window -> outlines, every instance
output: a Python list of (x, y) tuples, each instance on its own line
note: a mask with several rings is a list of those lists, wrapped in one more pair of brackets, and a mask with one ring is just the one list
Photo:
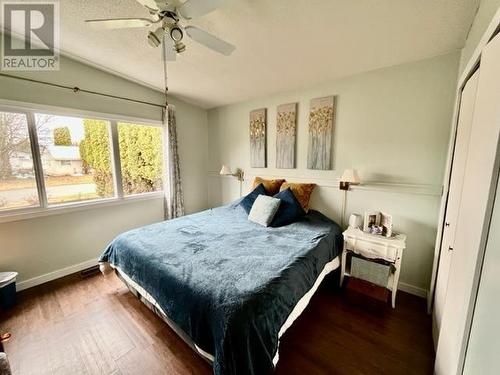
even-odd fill
[(37, 206), (39, 205), (38, 195), (31, 149), (31, 144), (28, 127), (27, 115), (22, 113), (6, 112), (0, 112), (0, 211), (4, 210)]
[(163, 166), (162, 153), (162, 134), (160, 128), (152, 126), (139, 125), (127, 123), (118, 123), (118, 134), (122, 179), (122, 183), (124, 195), (131, 195), (162, 190), (162, 170)]
[(71, 202), (113, 197), (114, 193), (110, 146), (110, 123), (106, 121), (82, 118), (49, 115), (45, 114), (36, 114), (35, 117), (48, 204), (51, 205)]
[(83, 202), (116, 199), (129, 196), (162, 191), (163, 151), (162, 129), (157, 126), (118, 122), (112, 119), (97, 119), (77, 117), (23, 110), (0, 108), (0, 214), (4, 216), (16, 209), (42, 210), (51, 207)]

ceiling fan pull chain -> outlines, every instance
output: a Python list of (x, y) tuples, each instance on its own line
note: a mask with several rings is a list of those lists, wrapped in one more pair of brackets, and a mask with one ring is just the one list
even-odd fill
[(168, 79), (167, 64), (166, 45), (167, 44), (163, 43), (162, 50), (164, 76), (164, 80), (165, 90), (164, 89), (165, 95), (165, 106), (167, 110), (168, 108)]

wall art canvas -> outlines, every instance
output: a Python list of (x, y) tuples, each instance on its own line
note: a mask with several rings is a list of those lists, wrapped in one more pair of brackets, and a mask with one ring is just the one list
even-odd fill
[(295, 168), (296, 131), (297, 103), (292, 103), (288, 104), (284, 104), (277, 107), (277, 123), (276, 146), (276, 168), (283, 168), (288, 169)]
[(250, 112), (250, 150), (251, 154), (250, 157), (251, 167), (256, 168), (263, 168), (267, 167), (266, 160), (266, 109), (258, 109)]
[(309, 125), (308, 154), (307, 165), (309, 169), (328, 170), (332, 169), (332, 151), (334, 119), (334, 96), (317, 98), (311, 100), (310, 104)]

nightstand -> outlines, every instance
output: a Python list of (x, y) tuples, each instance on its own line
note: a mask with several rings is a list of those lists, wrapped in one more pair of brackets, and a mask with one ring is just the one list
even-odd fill
[(342, 286), (344, 275), (349, 275), (350, 270), (346, 270), (347, 260), (348, 253), (361, 257), (366, 260), (380, 262), (391, 266), (391, 271), (388, 279), (386, 288), (391, 291), (392, 303), (394, 309), (403, 252), (406, 246), (406, 235), (402, 234), (398, 234), (392, 237), (387, 237), (366, 233), (359, 229), (355, 228), (349, 228), (343, 232), (344, 244), (342, 255), (342, 259), (340, 281), (340, 285)]

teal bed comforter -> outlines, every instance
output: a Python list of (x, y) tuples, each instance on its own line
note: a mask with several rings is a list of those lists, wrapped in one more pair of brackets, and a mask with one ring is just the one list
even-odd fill
[(272, 373), (274, 357), (278, 348), (278, 332), (299, 300), (313, 285), (325, 265), (339, 254), (342, 244), (341, 231), (338, 225), (320, 213), (312, 210), (300, 221), (280, 228), (267, 228), (248, 221), (245, 211), (236, 203), (176, 219), (142, 227), (122, 234), (115, 238), (99, 259), (118, 267), (133, 280), (152, 295), (165, 312), (201, 349), (214, 355), (213, 369), (216, 375), (243, 374), (259, 375)]

